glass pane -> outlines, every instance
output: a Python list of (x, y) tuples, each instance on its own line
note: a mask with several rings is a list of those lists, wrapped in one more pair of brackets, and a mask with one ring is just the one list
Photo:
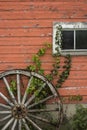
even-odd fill
[(74, 49), (74, 31), (62, 31), (62, 49)]
[(76, 49), (87, 49), (87, 30), (77, 30), (76, 33)]

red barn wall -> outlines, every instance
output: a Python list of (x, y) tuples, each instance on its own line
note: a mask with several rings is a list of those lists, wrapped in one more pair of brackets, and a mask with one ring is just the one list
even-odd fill
[[(74, 22), (74, 21), (78, 22), (87, 22), (87, 0), (53, 0), (2, 0), (0, 2), (0, 72), (4, 72), (5, 70), (26, 68), (31, 62), (31, 58), (33, 54), (34, 54), (42, 47), (44, 42), (51, 42), (52, 44), (53, 26), (53, 22), (58, 21), (65, 21), (65, 22), (69, 21)], [(73, 56), (72, 59), (72, 66), (69, 78), (68, 79), (63, 85), (63, 87), (59, 90), (61, 94), (61, 95), (66, 96), (79, 94), (84, 96), (84, 102), (87, 101), (87, 56)], [(47, 52), (47, 56), (43, 58), (43, 61), (45, 70), (49, 72), (51, 68), (51, 64), (53, 63), (53, 59), (51, 57), (52, 51)]]

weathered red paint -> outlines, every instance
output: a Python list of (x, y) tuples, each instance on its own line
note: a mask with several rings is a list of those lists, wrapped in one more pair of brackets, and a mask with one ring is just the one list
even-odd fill
[[(67, 0), (54, 0), (56, 1), (50, 0), (33, 0), (33, 3), (32, 0), (1, 0), (0, 3), (0, 72), (2, 72), (6, 70), (15, 69), (22, 69), (31, 64), (31, 57), (42, 47), (44, 42), (51, 42), (52, 44), (52, 33), (53, 22), (57, 21), (70, 22), (75, 22), (73, 21), (80, 22), (87, 22), (87, 0), (71, 0), (73, 1)], [(63, 88), (59, 89), (60, 94), (65, 97), (71, 95), (79, 94), (85, 96), (83, 102), (87, 102), (87, 96), (86, 98), (87, 92), (87, 56), (73, 56), (72, 59), (72, 66), (69, 78), (66, 81), (63, 85)], [(42, 58), (44, 60), (43, 61), (42, 65), (46, 72), (47, 74), (52, 68), (52, 64), (54, 61), (52, 57), (51, 58), (52, 51), (47, 51), (47, 56)], [(62, 57), (61, 65), (62, 63), (63, 65), (64, 59)], [(0, 91), (2, 91), (2, 89), (0, 86)], [(57, 79), (56, 77), (55, 82)]]

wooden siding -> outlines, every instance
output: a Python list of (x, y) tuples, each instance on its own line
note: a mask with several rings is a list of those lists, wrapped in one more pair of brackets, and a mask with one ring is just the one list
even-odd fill
[[(5, 70), (26, 68), (27, 65), (31, 64), (31, 59), (32, 55), (36, 53), (38, 49), (42, 47), (44, 42), (51, 42), (52, 44), (52, 36), (53, 22), (58, 21), (66, 21), (87, 22), (87, 0), (53, 0), (2, 0), (0, 2), (0, 72), (4, 72)], [(73, 56), (72, 59), (72, 66), (69, 78), (68, 79), (63, 85), (63, 88), (59, 89), (61, 95), (66, 96), (79, 94), (84, 96), (84, 102), (87, 102), (87, 56), (76, 56), (78, 57)], [(52, 67), (51, 64), (53, 63), (53, 59), (51, 56), (52, 51), (49, 51), (46, 57), (43, 57), (43, 66), (47, 73), (48, 72), (49, 72)]]

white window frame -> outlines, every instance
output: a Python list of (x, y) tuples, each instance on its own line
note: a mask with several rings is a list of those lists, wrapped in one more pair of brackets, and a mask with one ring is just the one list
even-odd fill
[(76, 45), (75, 40), (75, 30), (87, 30), (87, 22), (55, 22), (53, 25), (53, 54), (56, 54), (57, 53), (56, 48), (59, 46), (55, 44), (55, 39), (57, 28), (60, 24), (62, 26), (62, 30), (70, 30), (74, 31), (74, 49), (70, 49), (62, 50), (63, 49), (59, 48), (61, 54), (64, 55), (68, 54), (75, 55), (87, 55), (87, 49), (75, 49), (75, 43)]

